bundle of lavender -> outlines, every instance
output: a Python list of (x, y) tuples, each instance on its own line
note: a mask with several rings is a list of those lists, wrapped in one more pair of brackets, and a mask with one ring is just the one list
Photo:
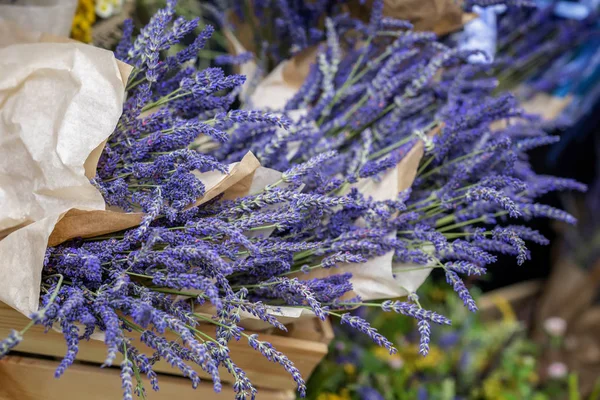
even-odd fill
[[(295, 120), (277, 112), (230, 109), (245, 79), (240, 75), (226, 76), (219, 68), (195, 69), (193, 61), (212, 31), (208, 27), (186, 49), (164, 58), (160, 55), (195, 29), (196, 22), (174, 17), (175, 1), (170, 1), (134, 39), (130, 21), (116, 50), (117, 57), (134, 66), (122, 115), (101, 156), (94, 183), (109, 206), (145, 213), (138, 227), (102, 236), (72, 240), (47, 249), (43, 269), (39, 311), (31, 315), (31, 324), (0, 342), (0, 358), (20, 343), (28, 329), (35, 324), (62, 330), (69, 350), (55, 373), (58, 378), (75, 361), (80, 341), (101, 337), (108, 349), (105, 365), (111, 365), (120, 352), (124, 399), (145, 395), (142, 374), (156, 391), (159, 383), (152, 364), (165, 359), (198, 386), (197, 367), (211, 375), (216, 392), (222, 388), (218, 367), (223, 367), (234, 377), (236, 398), (254, 398), (256, 390), (243, 371), (232, 360), (227, 343), (240, 339), (290, 373), (303, 396), (306, 384), (294, 364), (273, 346), (244, 331), (240, 321), (247, 314), (285, 331), (286, 327), (274, 316), (284, 307), (311, 312), (319, 318), (334, 317), (364, 333), (393, 354), (393, 344), (362, 319), (343, 311), (362, 305), (400, 313), (418, 319), (422, 354), (428, 354), (430, 323), (451, 324), (446, 317), (421, 308), (415, 290), (397, 277), (419, 271), (421, 282), (433, 268), (441, 268), (470, 311), (477, 308), (459, 274), (480, 275), (495, 259), (490, 250), (515, 254), (521, 264), (529, 256), (523, 239), (544, 243), (546, 239), (526, 226), (511, 225), (509, 218), (546, 216), (573, 222), (568, 214), (533, 201), (547, 190), (583, 187), (572, 181), (537, 176), (527, 164), (526, 150), (554, 140), (535, 128), (533, 117), (523, 116), (511, 96), (491, 97), (494, 79), (476, 77), (477, 68), (463, 63), (465, 55), (436, 42), (433, 34), (411, 32), (405, 22), (381, 18), (382, 2), (376, 2), (369, 25), (343, 18), (328, 21), (327, 43), (302, 88), (285, 108), (298, 111)], [(283, 172), (278, 179), (260, 185), (256, 175), (248, 196), (215, 196), (208, 201), (198, 201), (209, 192), (207, 176), (231, 174), (229, 161), (238, 161), (250, 150), (256, 153), (263, 164)], [(395, 258), (398, 270), (386, 280), (372, 280), (367, 273), (386, 257)], [(369, 188), (394, 175), (396, 189), (406, 189), (390, 196), (370, 196)], [(517, 117), (521, 121), (498, 131), (490, 129), (491, 122)], [(136, 334), (153, 353), (150, 357), (132, 339)], [(398, 170), (403, 161), (410, 161), (408, 176)], [(203, 327), (209, 324), (216, 326), (216, 335), (210, 336)], [(386, 300), (407, 293), (408, 301)], [(440, 135), (427, 135), (437, 126)], [(386, 301), (363, 301), (367, 297)]]
[(599, 11), (590, 5), (578, 4), (571, 6), (567, 3), (556, 3), (540, 4), (540, 8), (529, 8), (509, 7), (498, 19), (498, 57), (496, 61), (496, 71), (503, 87), (508, 89), (524, 83), (532, 87), (523, 93), (525, 98), (531, 97), (534, 92), (546, 92), (562, 96), (570, 92), (593, 74), (597, 65), (594, 56), (598, 40), (598, 25)]
[[(369, 25), (353, 20), (349, 25), (345, 16), (327, 20), (327, 39), (318, 52), (317, 59), (302, 87), (281, 108), (292, 120), (290, 128), (284, 131), (276, 128), (256, 129), (242, 124), (232, 129), (231, 139), (213, 153), (220, 159), (232, 161), (248, 150), (254, 151), (263, 164), (280, 170), (304, 168), (297, 166), (319, 163), (322, 167), (305, 187), (337, 195), (372, 196), (389, 204), (400, 202), (400, 213), (385, 222), (377, 221), (368, 237), (368, 243), (392, 245), (387, 249), (381, 248), (391, 259), (376, 258), (378, 263), (391, 262), (392, 282), (378, 282), (379, 286), (396, 285), (384, 294), (354, 290), (362, 297), (382, 298), (405, 285), (408, 272), (443, 269), (447, 279), (471, 311), (477, 309), (459, 275), (482, 275), (496, 259), (492, 252), (514, 255), (520, 265), (530, 257), (524, 240), (547, 245), (547, 238), (517, 221), (545, 217), (573, 224), (576, 220), (567, 213), (535, 201), (543, 194), (557, 190), (586, 190), (586, 186), (572, 180), (536, 175), (528, 161), (526, 151), (558, 141), (543, 130), (543, 122), (537, 116), (526, 114), (511, 94), (493, 95), (498, 82), (490, 73), (490, 66), (483, 64), (470, 65), (465, 61), (475, 52), (452, 49), (437, 41), (434, 34), (412, 32), (406, 22), (381, 18), (382, 2), (375, 2)], [(354, 211), (340, 210), (331, 217), (336, 229), (346, 229), (356, 222)], [(422, 353), (427, 354), (428, 322), (422, 319)], [(340, 270), (364, 276), (369, 274), (364, 269), (341, 266)], [(256, 92), (266, 98), (269, 92), (259, 85)], [(320, 229), (319, 234), (331, 234), (328, 229)]]
[[(302, 1), (278, 0), (240, 1), (221, 0), (212, 2), (204, 2), (199, 6), (200, 10), (188, 10), (201, 15), (208, 20), (214, 20), (223, 28), (232, 30), (246, 49), (254, 54), (262, 67), (271, 67), (309, 47), (319, 44), (326, 37), (325, 18), (346, 14), (345, 19), (367, 19), (374, 0), (336, 0)], [(473, 15), (464, 14), (462, 10), (472, 7), (478, 1), (460, 2), (444, 0), (406, 0), (402, 2), (391, 0), (383, 0), (383, 17), (401, 19), (413, 23), (416, 31), (433, 31), (438, 34), (443, 35), (460, 29)], [(244, 56), (251, 57), (252, 53)]]

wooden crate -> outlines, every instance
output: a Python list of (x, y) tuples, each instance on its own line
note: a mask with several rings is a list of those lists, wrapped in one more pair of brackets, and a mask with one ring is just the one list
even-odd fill
[[(288, 332), (259, 333), (259, 339), (270, 343), (278, 350), (287, 355), (300, 371), (304, 377), (308, 378), (316, 366), (327, 353), (329, 341), (334, 337), (330, 322), (314, 319), (288, 326)], [(271, 363), (247, 344), (246, 340), (242, 338), (239, 342), (231, 341), (230, 346), (232, 358), (237, 365), (245, 371), (249, 378), (257, 388), (276, 390), (287, 392), (295, 390), (296, 385), (288, 373), (277, 364)], [(62, 334), (55, 332), (44, 333), (43, 328), (35, 326), (28, 331), (24, 341), (13, 351), (32, 356), (63, 357), (66, 351), (66, 346)], [(0, 302), (0, 338), (6, 337), (12, 329), (20, 329), (29, 322), (26, 317)], [(97, 341), (81, 342), (77, 361), (100, 365), (106, 357), (106, 348), (103, 342)], [(163, 361), (155, 364), (155, 371), (162, 374), (181, 375), (179, 371)], [(231, 382), (231, 376), (223, 369), (221, 375), (223, 382)], [(214, 325), (200, 327), (209, 334), (214, 334)], [(146, 347), (135, 338), (134, 344), (142, 350)], [(209, 377), (202, 371), (198, 371), (201, 377)], [(53, 380), (53, 374), (49, 370), (48, 379)], [(118, 365), (121, 360), (117, 359), (114, 364)], [(0, 384), (3, 378), (0, 369)], [(47, 363), (43, 368), (51, 369)], [(189, 381), (182, 384), (189, 386)], [(14, 360), (10, 365), (15, 365)]]
[[(117, 400), (122, 398), (122, 392), (118, 368), (109, 368), (101, 369), (96, 366), (77, 364), (71, 366), (66, 374), (58, 380), (53, 377), (54, 371), (58, 365), (58, 361), (52, 361), (31, 357), (9, 356), (0, 361), (0, 400)], [(214, 393), (212, 386), (208, 383), (202, 383), (197, 389), (192, 389), (190, 382), (185, 378), (170, 376), (160, 376), (160, 391), (147, 393), (148, 400), (190, 400), (194, 399), (215, 400), (233, 399), (234, 393), (230, 386), (224, 385), (223, 390), (220, 394)], [(258, 400), (292, 400), (296, 398), (294, 391), (259, 389)]]
[(488, 321), (498, 320), (502, 318), (502, 314), (498, 307), (499, 301), (508, 303), (520, 318), (528, 319), (534, 305), (534, 300), (540, 295), (543, 285), (542, 280), (532, 280), (521, 282), (485, 293), (477, 302), (480, 314), (483, 319)]

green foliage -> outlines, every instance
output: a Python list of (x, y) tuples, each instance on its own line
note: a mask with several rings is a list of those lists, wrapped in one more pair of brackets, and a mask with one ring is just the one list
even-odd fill
[[(338, 328), (328, 356), (311, 377), (308, 387), (308, 398), (316, 400), (412, 400), (416, 399), (441, 400), (548, 400), (566, 398), (571, 391), (567, 380), (554, 380), (542, 385), (538, 380), (535, 344), (527, 339), (523, 327), (515, 320), (510, 309), (503, 308), (504, 317), (501, 321), (483, 322), (478, 314), (469, 313), (458, 299), (446, 289), (437, 286), (427, 285), (420, 290), (428, 293), (421, 298), (433, 299), (423, 306), (451, 317), (454, 324), (450, 327), (433, 327), (430, 353), (426, 358), (418, 355), (418, 338), (414, 321), (401, 316), (392, 315), (374, 310), (361, 310), (377, 329), (396, 342), (399, 353), (391, 356), (382, 349), (373, 345), (350, 331)], [(572, 394), (577, 393), (576, 385), (568, 400), (580, 400)]]

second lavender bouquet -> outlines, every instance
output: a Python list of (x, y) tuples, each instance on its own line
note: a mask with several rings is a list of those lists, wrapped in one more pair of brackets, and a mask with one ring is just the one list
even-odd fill
[[(325, 167), (308, 182), (306, 189), (326, 190), (330, 194), (380, 197), (373, 192), (374, 183), (392, 188), (386, 200), (401, 203), (400, 213), (388, 221), (367, 226), (375, 228), (363, 241), (371, 244), (392, 243), (388, 253), (393, 259), (391, 280), (377, 282), (379, 287), (396, 286), (398, 295), (409, 293), (417, 288), (402, 289), (403, 281), (413, 284), (412, 273), (442, 268), (448, 281), (471, 311), (478, 309), (459, 275), (483, 275), (496, 258), (494, 252), (514, 255), (520, 265), (530, 258), (525, 240), (547, 245), (547, 238), (518, 221), (542, 216), (573, 224), (576, 220), (567, 213), (536, 201), (542, 194), (557, 190), (586, 190), (585, 186), (572, 180), (537, 175), (528, 163), (526, 151), (558, 141), (557, 137), (547, 135), (538, 116), (525, 114), (512, 94), (494, 94), (498, 84), (489, 65), (467, 63), (474, 51), (462, 51), (445, 46), (431, 33), (412, 32), (407, 22), (382, 18), (383, 3), (375, 1), (369, 25), (343, 15), (327, 20), (327, 42), (323, 44), (301, 89), (279, 107), (293, 119), (290, 130), (258, 129), (242, 124), (232, 128), (231, 139), (214, 152), (219, 159), (231, 160), (248, 150), (254, 151), (264, 165), (283, 170), (299, 163), (320, 163)], [(331, 218), (336, 224), (325, 229), (349, 229), (361, 234), (350, 211), (340, 210)], [(344, 268), (340, 270), (363, 274), (361, 268)], [(423, 354), (427, 352), (427, 340), (424, 334)], [(385, 298), (385, 294), (377, 293), (373, 298)], [(357, 299), (356, 304), (366, 304)]]

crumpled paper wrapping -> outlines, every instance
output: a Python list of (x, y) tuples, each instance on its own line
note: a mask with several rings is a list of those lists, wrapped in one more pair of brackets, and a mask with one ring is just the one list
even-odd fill
[[(249, 95), (252, 80), (258, 79), (257, 73), (259, 73), (258, 67), (255, 61), (250, 61), (235, 67), (235, 72), (246, 76), (246, 81), (242, 87), (240, 95), (240, 99), (246, 99)], [(239, 55), (246, 52), (246, 48), (241, 43), (230, 29), (224, 27), (223, 33), (229, 45), (229, 52), (232, 54)]]
[[(383, 12), (384, 16), (410, 21), (413, 25), (415, 30), (420, 31), (432, 31), (439, 35), (447, 34), (461, 29), (465, 22), (470, 19), (470, 15), (463, 13), (462, 6), (462, 1), (450, 0), (384, 0), (384, 7)], [(354, 1), (350, 2), (350, 9), (353, 16), (366, 19), (369, 15), (373, 0), (367, 0), (365, 4), (361, 5), (359, 1)]]
[(314, 46), (306, 49), (288, 60), (282, 62), (258, 84), (250, 95), (250, 103), (253, 108), (262, 109), (271, 109), (275, 110), (282, 109), (287, 102), (298, 92), (309, 72), (311, 64), (315, 63), (318, 52), (318, 46)]
[[(0, 242), (0, 300), (27, 315), (37, 310), (43, 258), (48, 239), (56, 223), (71, 209), (88, 210), (105, 210), (103, 197), (90, 183), (85, 173), (96, 169), (98, 150), (113, 131), (121, 113), (125, 86), (131, 67), (118, 62), (111, 52), (44, 34), (30, 34), (17, 30), (13, 24), (0, 23), (0, 155), (0, 204), (0, 237), (5, 236)], [(96, 162), (87, 160), (91, 156)]]
[[(432, 269), (422, 265), (393, 262), (393, 251), (382, 256), (371, 259), (363, 264), (348, 264), (339, 267), (345, 272), (353, 273), (353, 284), (354, 292), (366, 300), (401, 297), (417, 290), (429, 275)], [(396, 199), (399, 193), (411, 187), (416, 177), (418, 168), (424, 153), (424, 143), (420, 139), (408, 152), (395, 168), (388, 171), (379, 182), (372, 179), (365, 179), (357, 182), (356, 186), (361, 193), (372, 197), (376, 200), (389, 200)], [(442, 126), (440, 125), (428, 133), (429, 138), (441, 132)]]
[[(393, 262), (393, 252), (389, 252), (384, 255), (370, 259), (360, 264), (342, 264), (335, 268), (314, 270), (307, 274), (299, 274), (298, 279), (310, 279), (348, 272), (352, 274), (353, 292), (345, 296), (350, 298), (358, 295), (364, 300), (370, 300), (401, 297), (417, 290), (429, 275), (432, 269), (422, 265)], [(419, 164), (424, 154), (424, 146), (423, 141), (418, 141), (407, 153), (395, 168), (391, 169), (384, 174), (379, 181), (372, 179), (362, 179), (354, 185), (362, 194), (369, 196), (378, 201), (396, 199), (399, 193), (409, 188), (416, 177)], [(443, 126), (439, 125), (428, 133), (429, 138), (441, 132)]]
[(538, 92), (531, 98), (521, 102), (521, 106), (527, 113), (540, 115), (545, 121), (552, 121), (561, 115), (562, 113), (569, 105), (573, 100), (573, 95), (568, 95), (563, 97), (559, 97), (543, 92)]
[(5, 21), (11, 21), (15, 23), (23, 29), (68, 37), (71, 31), (72, 22), (78, 2), (77, 0), (17, 0), (9, 4), (0, 4), (0, 22)]
[(458, 33), (458, 48), (462, 50), (480, 50), (485, 54), (472, 54), (469, 58), (469, 62), (474, 63), (489, 63), (493, 61), (495, 56), (497, 44), (497, 15), (503, 12), (507, 8), (503, 5), (487, 7), (474, 6), (473, 9), (478, 17), (466, 24), (462, 32)]
[[(256, 79), (261, 78), (256, 75), (260, 72), (255, 61), (250, 61), (239, 66), (239, 73), (244, 75), (248, 78), (242, 87), (240, 98), (253, 108), (277, 110), (281, 109), (295, 94), (301, 87), (309, 73), (310, 67), (316, 60), (318, 52), (318, 46), (312, 46), (300, 52), (292, 58), (281, 63), (255, 86)], [(225, 29), (224, 34), (230, 45), (230, 52), (237, 55), (247, 52), (246, 48), (229, 29)]]
[[(140, 212), (127, 213), (110, 210), (85, 211), (73, 209), (66, 213), (62, 219), (57, 223), (48, 240), (48, 246), (55, 246), (68, 240), (80, 237), (88, 238), (116, 232), (131, 228), (140, 224), (144, 215)], [(206, 190), (204, 195), (193, 204), (200, 205), (209, 201), (222, 193), (224, 199), (232, 199), (246, 195), (249, 190), (255, 170), (260, 166), (259, 162), (250, 151), (240, 162), (233, 163), (228, 166), (229, 170), (228, 174), (223, 174), (217, 171), (195, 174), (204, 183)]]

